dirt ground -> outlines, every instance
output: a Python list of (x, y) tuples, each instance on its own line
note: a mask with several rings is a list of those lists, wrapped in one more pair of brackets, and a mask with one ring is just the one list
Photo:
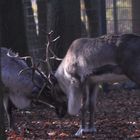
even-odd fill
[(54, 111), (51, 110), (42, 105), (39, 105), (35, 106), (30, 110), (23, 111), (19, 111), (17, 110), (12, 113), (14, 113), (16, 126), (18, 130), (17, 131), (7, 132), (8, 140), (66, 140), (79, 140), (83, 139), (92, 140), (127, 140), (136, 139), (136, 140), (140, 139), (140, 91), (138, 90), (126, 90), (120, 89), (122, 90), (113, 90), (106, 94), (102, 93), (99, 93), (97, 107), (97, 111), (95, 115), (95, 123), (97, 130), (97, 131), (93, 136), (88, 134), (78, 138), (74, 136), (75, 133), (78, 129), (80, 122), (80, 121), (78, 116), (74, 117), (70, 116), (67, 115), (66, 117), (62, 119), (58, 119)]

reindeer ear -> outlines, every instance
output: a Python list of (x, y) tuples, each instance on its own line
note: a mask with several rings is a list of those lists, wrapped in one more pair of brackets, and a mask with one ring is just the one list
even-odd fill
[(50, 80), (53, 84), (54, 86), (57, 82), (57, 79), (54, 74), (50, 74), (49, 79), (50, 77)]

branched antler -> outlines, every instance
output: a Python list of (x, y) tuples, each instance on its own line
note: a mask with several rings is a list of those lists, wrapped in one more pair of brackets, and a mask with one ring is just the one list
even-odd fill
[(23, 60), (27, 61), (25, 60), (29, 59), (31, 62), (31, 66), (21, 70), (18, 74), (19, 76), (26, 71), (31, 70), (32, 72), (32, 81), (37, 87), (37, 83), (36, 85), (34, 78), (35, 72), (36, 70), (42, 77), (45, 81), (49, 81), (47, 80), (47, 76), (46, 76), (41, 72), (43, 71), (40, 71), (38, 67), (39, 67), (39, 64), (35, 64), (32, 57), (30, 56), (20, 57), (18, 53), (14, 54), (12, 54), (11, 56), (10, 51), (12, 52), (10, 48), (8, 52), (7, 51), (7, 56), (8, 56), (12, 58), (17, 58)]
[(53, 57), (48, 57), (47, 60), (52, 59), (59, 60), (60, 61), (63, 59), (61, 58), (60, 58), (53, 52), (51, 48), (53, 46), (53, 42), (54, 43), (61, 37), (59, 36), (52, 40), (53, 31), (52, 31), (48, 33), (48, 41), (47, 46), (46, 50), (47, 48), (46, 52), (46, 56), (48, 56), (47, 52), (48, 54), (50, 52), (52, 56)]
[[(54, 39), (52, 39), (53, 31), (50, 31), (47, 36), (48, 40), (48, 42), (46, 46), (46, 59), (42, 62), (45, 62), (47, 66), (48, 70), (47, 76), (49, 81), (49, 84), (50, 82), (52, 85), (51, 79), (50, 77), (52, 76), (49, 76), (53, 74), (51, 65), (50, 64), (50, 60), (54, 59), (57, 60), (61, 61), (62, 59), (57, 57), (53, 51), (52, 50), (53, 44), (61, 37), (59, 36)], [(51, 55), (53, 56), (50, 56)]]
[[(62, 59), (58, 57), (55, 54), (52, 49), (53, 45), (60, 37), (60, 36), (57, 37), (53, 39), (52, 38), (54, 32), (52, 31), (50, 31), (47, 36), (48, 40), (48, 42), (46, 46), (46, 57), (44, 61), (42, 62), (45, 62), (47, 66), (48, 72), (48, 73), (46, 76), (39, 68), (39, 64), (35, 64), (32, 57), (30, 56), (20, 57), (18, 53), (11, 53), (10, 55), (10, 51), (12, 52), (9, 48), (9, 50), (7, 54), (7, 56), (15, 58), (21, 59), (26, 61), (28, 58), (31, 62), (31, 66), (21, 70), (18, 75), (20, 76), (22, 74), (26, 71), (31, 70), (32, 72), (32, 81), (37, 87), (37, 83), (36, 85), (34, 78), (35, 76), (35, 72), (38, 72), (44, 80), (45, 82), (39, 94), (41, 94), (42, 91), (46, 86), (51, 89), (52, 87), (51, 88), (52, 83), (51, 79), (51, 75), (53, 75), (52, 68), (50, 64), (50, 60), (54, 59), (55, 60), (61, 61)], [(51, 87), (48, 87), (49, 86)]]
[[(47, 79), (48, 79), (46, 75), (39, 69), (39, 63), (37, 64), (35, 64), (32, 57), (31, 56), (28, 56), (24, 57), (20, 57), (20, 59), (26, 59), (24, 60), (30, 59), (31, 63), (31, 66), (22, 70), (19, 72), (19, 76), (24, 72), (30, 70), (32, 71), (32, 82), (37, 86), (36, 82), (35, 84), (34, 76), (36, 71), (38, 72), (45, 81), (48, 81)], [(45, 82), (45, 83), (46, 83), (47, 82)]]

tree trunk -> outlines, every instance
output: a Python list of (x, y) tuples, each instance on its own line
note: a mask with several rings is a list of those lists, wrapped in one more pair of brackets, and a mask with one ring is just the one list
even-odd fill
[(31, 0), (22, 0), (22, 4), (24, 13), (24, 18), (25, 28), (25, 32), (27, 41), (27, 45), (29, 50), (29, 53), (34, 59), (36, 63), (39, 58), (40, 60), (41, 55), (40, 50), (41, 52), (39, 42), (37, 34), (36, 26), (34, 17), (33, 12), (32, 6), (31, 4)]
[(41, 48), (42, 47), (46, 47), (47, 39), (47, 0), (37, 0), (37, 5), (38, 9), (37, 7), (38, 11), (38, 32), (39, 30), (38, 35)]
[[(63, 58), (69, 46), (72, 42), (75, 39), (81, 36), (81, 27), (80, 10), (80, 0), (48, 0), (47, 7), (48, 11), (47, 12), (47, 28), (48, 32), (51, 30), (53, 30), (55, 35), (55, 37), (60, 36), (60, 38), (54, 46), (55, 54), (60, 57)], [(59, 63), (57, 62), (56, 64), (53, 60), (53, 69), (55, 70), (57, 67)]]
[(24, 21), (22, 5), (22, 1), (20, 0), (0, 0), (3, 1), (3, 7), (1, 7), (2, 15), (2, 46), (9, 48), (11, 48), (16, 51), (17, 51), (22, 55), (27, 55), (28, 53), (26, 41), (25, 30)]
[[(0, 140), (6, 140), (5, 129), (4, 118), (4, 114), (3, 99), (3, 89), (1, 79), (1, 49), (0, 51)], [(2, 16), (2, 13), (1, 8), (3, 7), (2, 0), (0, 3), (0, 48), (2, 46), (1, 41), (1, 35), (2, 23), (1, 25), (2, 21), (2, 17), (1, 19)]]
[[(5, 124), (4, 121), (6, 120), (4, 119), (4, 114), (6, 114), (4, 113), (5, 111), (4, 111), (4, 107), (3, 107), (3, 95), (4, 93), (3, 93), (3, 86), (1, 81), (1, 72), (0, 72), (0, 140), (6, 140), (6, 135), (5, 135)], [(1, 56), (1, 54), (0, 55)], [(1, 53), (1, 52), (0, 52)], [(1, 69), (0, 69), (1, 70)]]
[[(44, 60), (46, 59), (46, 55), (45, 50), (46, 52), (47, 37), (47, 0), (37, 0), (37, 7), (38, 11), (37, 9), (38, 17), (38, 36), (39, 44), (41, 48), (40, 52), (39, 52), (41, 55), (41, 59)], [(45, 65), (41, 65), (42, 72), (43, 70), (45, 73), (49, 73), (46, 71), (48, 71), (47, 67)]]
[(105, 1), (103, 0), (84, 0), (85, 4), (86, 14), (87, 12), (88, 23), (89, 37), (98, 37), (96, 36), (102, 35), (106, 33), (106, 24), (105, 20), (106, 22), (105, 7)]
[(140, 11), (140, 7), (139, 9), (140, 1), (140, 0), (132, 0), (132, 28), (134, 33), (136, 33), (140, 34), (140, 13), (139, 15)]

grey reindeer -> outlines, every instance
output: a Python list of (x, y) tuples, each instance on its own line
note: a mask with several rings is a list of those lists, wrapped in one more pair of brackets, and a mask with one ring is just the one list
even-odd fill
[[(122, 35), (106, 35), (96, 38), (84, 38), (76, 39), (70, 46), (63, 60), (59, 66), (54, 76), (58, 82), (53, 86), (57, 86), (57, 89), (59, 89), (58, 94), (64, 92), (67, 97), (68, 101), (68, 113), (72, 115), (76, 115), (81, 111), (81, 125), (79, 129), (75, 135), (80, 136), (84, 133), (88, 132), (89, 133), (94, 133), (96, 130), (94, 123), (94, 114), (96, 107), (96, 99), (98, 91), (98, 84), (105, 82), (111, 82), (111, 83), (119, 81), (123, 81), (128, 80), (128, 77), (139, 84), (139, 75), (140, 67), (139, 63), (140, 57), (140, 36), (132, 34), (126, 34)], [(85, 115), (88, 110), (89, 112), (89, 119), (88, 124), (85, 120)]]
[(1, 79), (5, 90), (3, 95), (4, 95), (3, 101), (6, 114), (8, 121), (8, 128), (12, 129), (15, 128), (14, 121), (13, 122), (12, 108), (15, 107), (19, 109), (23, 109), (29, 107), (30, 107), (32, 101), (36, 101), (39, 102), (44, 103), (47, 105), (51, 104), (50, 105), (55, 109), (58, 116), (60, 117), (64, 115), (66, 111), (66, 105), (65, 101), (60, 101), (56, 98), (54, 92), (52, 95), (50, 91), (54, 89), (53, 88), (46, 77), (38, 68), (36, 73), (36, 70), (33, 75), (32, 71), (33, 72), (27, 64), (23, 59), (13, 52), (6, 48), (1, 48), (1, 59), (0, 57), (1, 63)]

